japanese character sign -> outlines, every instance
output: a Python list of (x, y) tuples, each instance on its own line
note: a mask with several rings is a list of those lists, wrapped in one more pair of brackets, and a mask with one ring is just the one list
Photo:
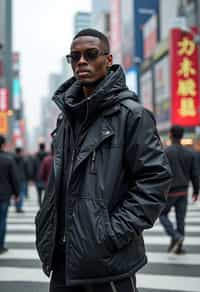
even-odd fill
[(171, 99), (172, 111), (171, 120), (172, 124), (178, 124), (184, 126), (194, 126), (200, 123), (199, 97), (198, 70), (198, 49), (196, 45), (193, 40), (193, 35), (196, 31), (196, 29), (192, 29), (193, 33), (183, 32), (179, 29), (172, 29), (170, 36), (170, 51), (171, 63), (170, 61), (171, 69)]

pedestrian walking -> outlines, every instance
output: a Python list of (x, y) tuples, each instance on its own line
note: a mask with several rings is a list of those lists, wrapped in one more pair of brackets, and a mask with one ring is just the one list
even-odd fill
[(19, 182), (18, 180), (16, 166), (13, 157), (9, 154), (5, 152), (6, 139), (1, 135), (0, 136), (0, 255), (8, 250), (5, 246), (6, 224), (7, 217), (10, 199), (13, 194), (15, 196), (15, 200), (17, 201), (19, 196)]
[(43, 182), (39, 177), (39, 172), (41, 164), (43, 160), (48, 154), (46, 151), (46, 147), (45, 143), (41, 142), (40, 144), (39, 142), (39, 149), (37, 153), (35, 155), (33, 159), (33, 167), (34, 179), (37, 192), (38, 200), (38, 204), (40, 208), (42, 201), (42, 197), (45, 186)]
[(166, 195), (171, 179), (171, 172), (157, 132), (154, 118), (152, 114), (135, 101), (135, 96), (126, 86), (124, 72), (120, 65), (113, 65), (107, 37), (100, 32), (92, 29), (86, 29), (78, 33), (72, 40), (71, 51), (66, 60), (71, 64), (74, 76), (65, 82), (56, 92), (53, 99), (62, 112), (57, 123), (57, 128), (53, 133), (54, 154), (52, 171), (41, 208), (36, 217), (36, 243), (39, 255), (42, 262), (44, 271), (48, 275), (53, 271), (50, 283), (50, 292), (73, 291), (99, 291), (128, 292), (136, 291), (135, 273), (147, 263), (142, 233), (144, 229), (152, 227), (166, 201)]
[(23, 208), (24, 202), (25, 195), (26, 197), (28, 178), (28, 168), (27, 163), (24, 157), (23, 153), (23, 149), (20, 147), (16, 147), (15, 149), (15, 153), (14, 157), (16, 164), (18, 177), (20, 185), (19, 198), (19, 199), (16, 203), (16, 212), (18, 213), (22, 213), (24, 212)]
[(52, 165), (53, 157), (53, 146), (51, 143), (51, 148), (50, 152), (43, 160), (40, 166), (39, 173), (39, 178), (43, 183), (45, 187), (47, 186), (50, 173)]
[[(181, 140), (184, 134), (184, 128), (177, 125), (173, 125), (170, 130), (170, 137), (172, 144), (166, 148), (166, 154), (168, 158), (172, 171), (173, 175), (173, 180), (169, 192), (168, 196), (167, 203), (160, 216), (160, 221), (163, 226), (166, 233), (171, 237), (171, 241), (168, 248), (168, 252), (174, 252), (177, 254), (182, 254), (186, 252), (182, 247), (185, 235), (185, 220), (187, 208), (188, 200), (188, 192), (189, 182), (192, 181), (193, 191), (193, 195), (192, 197), (194, 202), (197, 200), (199, 191), (199, 181), (198, 164), (195, 153), (190, 149), (187, 148), (181, 144)], [(168, 217), (172, 207), (174, 207), (176, 222), (176, 228)]]

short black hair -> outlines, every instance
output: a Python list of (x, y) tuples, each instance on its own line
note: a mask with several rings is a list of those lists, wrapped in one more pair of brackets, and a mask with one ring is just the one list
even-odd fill
[(0, 147), (2, 147), (6, 142), (6, 140), (4, 136), (0, 135)]
[(172, 138), (177, 139), (179, 140), (183, 138), (184, 132), (184, 128), (178, 125), (173, 125), (170, 129), (170, 131)]
[(16, 155), (17, 154), (21, 154), (22, 152), (22, 148), (18, 146), (15, 148)]
[(40, 142), (39, 145), (39, 150), (44, 151), (46, 147), (45, 143), (44, 142)]
[(109, 41), (106, 35), (99, 31), (91, 28), (87, 28), (89, 29), (84, 29), (79, 32), (74, 36), (73, 40), (74, 40), (79, 37), (84, 36), (92, 36), (100, 39), (103, 44), (105, 49), (107, 53), (110, 53), (110, 48)]

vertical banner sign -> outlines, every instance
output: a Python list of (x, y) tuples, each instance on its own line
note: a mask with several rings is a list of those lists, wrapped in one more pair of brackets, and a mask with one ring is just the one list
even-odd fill
[(8, 132), (8, 126), (7, 113), (3, 112), (0, 112), (0, 134), (6, 135)]
[(122, 54), (121, 45), (122, 41), (121, 30), (121, 0), (112, 0), (111, 3), (110, 22), (111, 29), (110, 38), (111, 51), (113, 55), (115, 64), (116, 63), (122, 63)]
[(183, 126), (194, 126), (198, 125), (200, 121), (200, 117), (199, 106), (200, 104), (198, 96), (199, 89), (198, 78), (198, 49), (196, 45), (193, 40), (193, 35), (196, 31), (196, 29), (193, 29), (193, 33), (184, 32), (179, 29), (172, 29), (170, 35), (170, 56), (171, 60), (170, 64), (171, 86), (171, 124), (177, 124)]
[(7, 112), (8, 110), (8, 89), (6, 88), (0, 88), (0, 112)]

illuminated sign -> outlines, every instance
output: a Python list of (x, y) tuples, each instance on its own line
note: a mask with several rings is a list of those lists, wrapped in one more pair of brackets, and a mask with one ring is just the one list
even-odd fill
[(6, 88), (0, 88), (0, 112), (7, 112), (8, 110), (8, 89)]
[[(184, 126), (193, 126), (198, 125), (200, 121), (199, 104), (198, 91), (199, 93), (198, 74), (198, 48), (194, 42), (192, 33), (183, 32), (179, 29), (172, 29), (170, 39), (170, 46), (171, 68), (170, 67), (171, 75), (171, 96), (172, 100), (171, 119), (172, 124), (178, 124)], [(195, 34), (195, 28), (194, 31)]]
[(8, 130), (8, 125), (7, 114), (4, 112), (0, 112), (0, 134), (4, 134), (3, 135), (7, 134)]

